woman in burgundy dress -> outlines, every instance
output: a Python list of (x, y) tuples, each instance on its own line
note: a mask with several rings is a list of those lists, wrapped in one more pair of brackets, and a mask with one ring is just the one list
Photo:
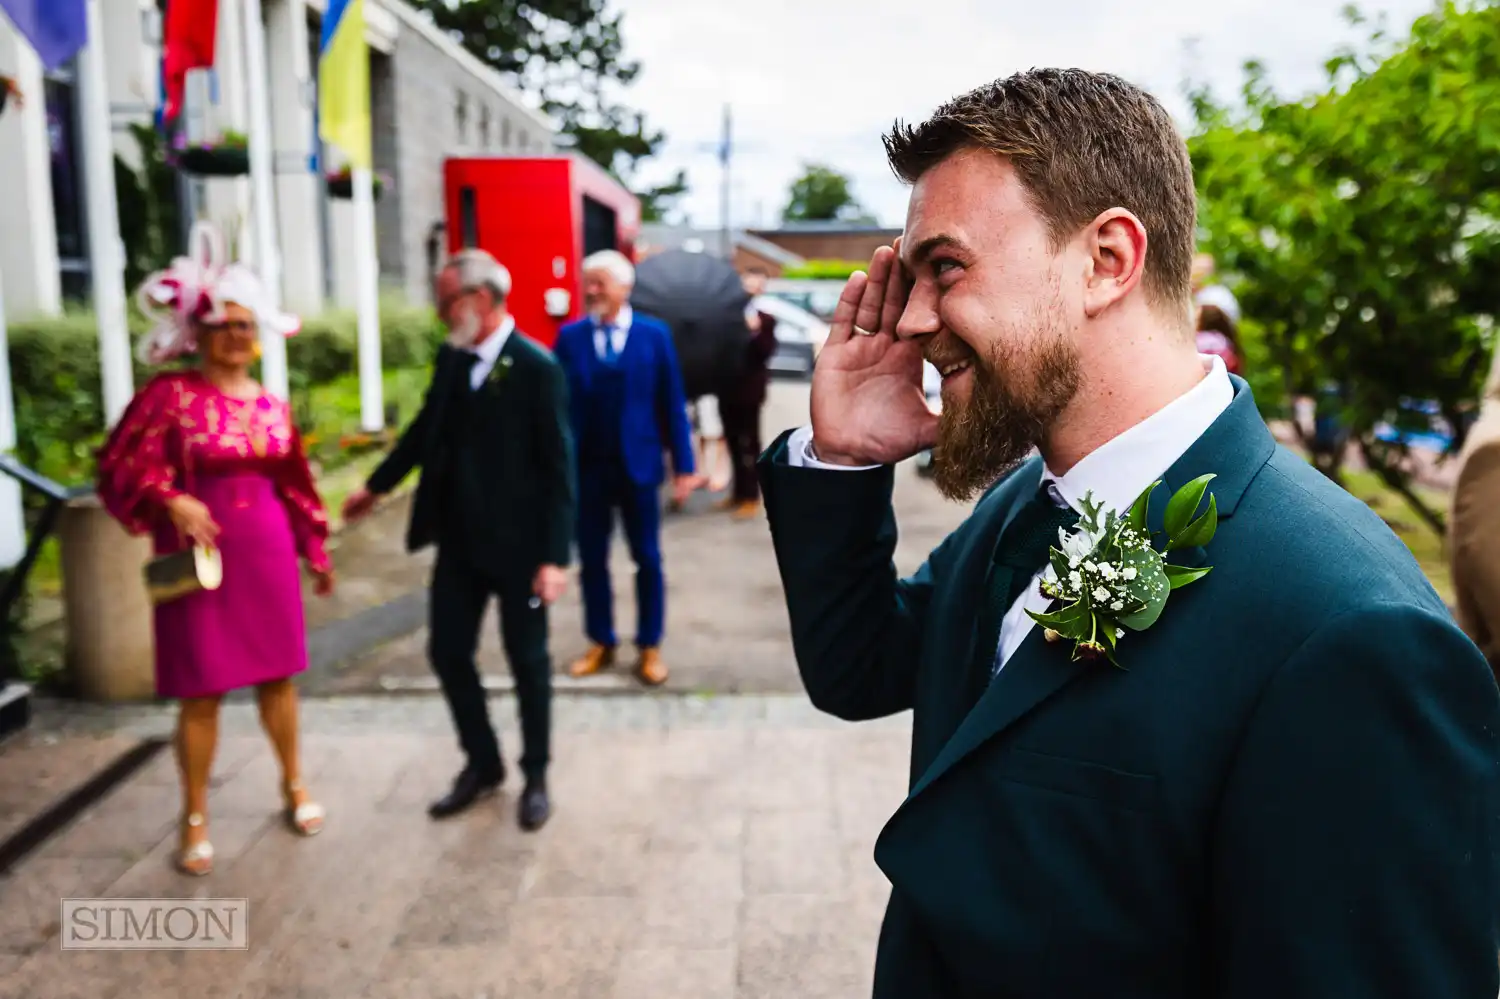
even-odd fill
[(195, 259), (178, 259), (169, 271), (150, 277), (141, 291), (142, 307), (157, 314), (159, 325), (144, 345), (144, 359), (156, 365), (196, 352), (198, 367), (159, 374), (138, 393), (99, 454), (99, 494), (108, 511), (133, 533), (152, 535), (157, 555), (179, 551), (193, 543), (218, 550), (224, 571), (221, 585), (159, 605), (155, 612), (157, 695), (181, 700), (175, 747), (183, 784), (184, 807), (177, 864), (186, 874), (208, 874), (214, 861), (206, 824), (208, 782), (216, 745), (220, 698), (231, 690), (256, 686), (261, 720), (280, 762), (286, 822), (298, 834), (311, 835), (321, 830), (324, 814), (302, 784), (299, 772), (297, 698), (291, 678), (308, 666), (298, 559), (306, 561), (324, 595), (332, 591), (333, 573), (324, 545), (329, 525), (286, 402), (271, 396), (251, 377), (261, 327), (289, 336), (298, 330), (298, 320), (271, 310), (256, 275), (240, 265), (220, 265), (217, 237), (210, 228), (194, 229)]

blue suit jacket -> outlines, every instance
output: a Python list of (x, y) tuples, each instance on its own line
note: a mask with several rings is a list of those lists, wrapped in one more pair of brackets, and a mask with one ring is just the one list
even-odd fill
[(897, 535), (891, 500), (894, 472), (790, 468), (781, 440), (761, 465), (767, 510), (783, 578), (797, 660), (813, 703), (848, 720), (914, 712), (909, 795), (879, 836), (874, 858), (893, 884), (874, 974), (876, 999), (1343, 999), (1471, 999), (1500, 990), (1500, 695), (1484, 658), (1457, 628), (1406, 548), (1368, 508), (1273, 442), (1242, 380), (1232, 405), (1165, 475), (1147, 522), (1159, 531), (1168, 497), (1187, 481), (1211, 471), (1221, 526), (1208, 547), (1173, 553), (1176, 564), (1213, 566), (1207, 577), (1171, 597), (1158, 623), (1120, 642), (1121, 665), (1070, 661), (1070, 648), (1034, 628), (975, 704), (967, 691), (986, 572), (999, 533), (1039, 486), (1040, 461), (1034, 458), (996, 486), (911, 578), (898, 580), (892, 564)]
[[(673, 467), (677, 474), (694, 473), (693, 446), (683, 382), (669, 328), (658, 319), (636, 312), (618, 362), (626, 374), (625, 402), (619, 417), (621, 452), (629, 476), (639, 486), (655, 486), (665, 481), (664, 451), (671, 451)], [(604, 363), (599, 360), (594, 341), (595, 325), (588, 317), (561, 328), (553, 353), (567, 375), (573, 435), (583, 464), (582, 445), (593, 385)]]

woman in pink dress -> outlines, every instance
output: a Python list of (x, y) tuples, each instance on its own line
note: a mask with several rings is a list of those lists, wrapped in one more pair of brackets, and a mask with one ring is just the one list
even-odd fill
[(310, 799), (299, 775), (297, 696), (291, 678), (308, 666), (298, 558), (306, 561), (324, 595), (332, 591), (333, 573), (325, 547), (327, 519), (286, 402), (268, 395), (251, 377), (261, 327), (286, 336), (297, 332), (298, 320), (271, 310), (256, 275), (240, 265), (220, 265), (217, 237), (210, 228), (194, 229), (195, 259), (177, 259), (170, 270), (150, 277), (140, 292), (142, 307), (157, 314), (158, 326), (144, 345), (144, 360), (157, 365), (196, 352), (198, 367), (158, 374), (137, 394), (98, 456), (99, 494), (108, 511), (133, 533), (152, 535), (156, 554), (176, 553), (194, 542), (218, 550), (224, 571), (221, 585), (162, 604), (155, 611), (157, 695), (181, 700), (175, 747), (182, 779), (184, 806), (177, 866), (187, 874), (208, 874), (214, 861), (206, 824), (208, 783), (216, 745), (220, 698), (231, 690), (255, 686), (260, 716), (281, 765), (285, 820), (296, 833), (309, 836), (321, 830), (324, 810)]

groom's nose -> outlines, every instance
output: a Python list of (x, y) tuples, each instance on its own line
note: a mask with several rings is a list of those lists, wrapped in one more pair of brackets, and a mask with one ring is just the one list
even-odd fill
[(942, 329), (937, 307), (937, 291), (929, 282), (917, 282), (911, 289), (895, 330), (897, 338), (922, 341), (935, 335)]

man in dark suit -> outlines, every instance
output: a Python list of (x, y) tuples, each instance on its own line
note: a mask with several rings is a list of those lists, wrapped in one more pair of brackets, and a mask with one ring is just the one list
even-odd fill
[(665, 617), (665, 585), (660, 547), (661, 486), (667, 476), (663, 455), (670, 450), (674, 472), (674, 499), (681, 504), (696, 484), (691, 430), (682, 380), (670, 331), (662, 321), (632, 311), (627, 303), (634, 283), (634, 266), (618, 251), (602, 251), (587, 258), (582, 267), (587, 318), (563, 327), (554, 349), (567, 378), (573, 435), (577, 444), (579, 495), (577, 532), (589, 650), (571, 668), (572, 676), (592, 675), (614, 663), (617, 648), (608, 561), (613, 514), (618, 509), (636, 569), (637, 641), (636, 675), (649, 686), (666, 682), (669, 673), (660, 653)]
[[(877, 997), (1283, 999), (1486, 999), (1499, 991), (1500, 694), (1481, 654), (1456, 627), (1407, 550), (1369, 509), (1273, 442), (1246, 384), (1194, 350), (1189, 279), (1197, 218), (1188, 153), (1165, 110), (1148, 94), (1113, 76), (1039, 69), (957, 97), (922, 125), (898, 128), (885, 140), (894, 170), (913, 185), (904, 237), (848, 282), (814, 377), (811, 425), (776, 440), (761, 463), (768, 512), (803, 682), (816, 706), (851, 721), (914, 711), (909, 793), (878, 839), (874, 858), (893, 884), (876, 960)], [(1089, 498), (1122, 515), (1159, 478), (1145, 521), (1154, 532), (1194, 510), (1164, 511), (1174, 491), (1209, 473), (1218, 534), (1172, 553), (1170, 563), (1213, 570), (1185, 588), (1151, 587), (1162, 613), (1075, 641), (1031, 619), (1071, 577), (1134, 580), (1141, 572), (1090, 559), (1091, 541), (1062, 540)], [(936, 445), (936, 482), (954, 498), (983, 494), (969, 518), (907, 579), (894, 573), (893, 464)], [(943, 413), (932, 416), (920, 390), (923, 355), (943, 373)], [(1089, 608), (1118, 610), (1110, 586), (1088, 582)]]
[(564, 592), (572, 542), (575, 496), (565, 377), (550, 353), (520, 332), (505, 309), (511, 282), (507, 270), (486, 253), (470, 249), (456, 256), (440, 273), (436, 286), (439, 313), (453, 334), (438, 354), (433, 381), (420, 412), (390, 455), (346, 504), (346, 518), (360, 519), (419, 465), (422, 469), (407, 540), (411, 552), (436, 543), (437, 559), (431, 586), (429, 654), (457, 728), (466, 763), (449, 792), (429, 808), (435, 818), (460, 812), (503, 783), (505, 769), (475, 661), (480, 623), (491, 596), (499, 599), (501, 635), (515, 682), (523, 745), (520, 765), (526, 782), (519, 804), (520, 824), (527, 830), (539, 829), (550, 813), (546, 782), (550, 743), (551, 672), (546, 608)]
[(749, 519), (758, 515), (760, 508), (760, 492), (757, 469), (757, 463), (761, 450), (760, 422), (769, 384), (768, 362), (776, 350), (775, 318), (755, 307), (754, 299), (764, 292), (768, 276), (762, 268), (751, 267), (741, 276), (745, 290), (753, 298), (746, 311), (746, 322), (751, 335), (746, 350), (744, 367), (733, 381), (719, 395), (719, 408), (732, 465), (733, 475), (731, 493), (724, 505), (735, 519)]

